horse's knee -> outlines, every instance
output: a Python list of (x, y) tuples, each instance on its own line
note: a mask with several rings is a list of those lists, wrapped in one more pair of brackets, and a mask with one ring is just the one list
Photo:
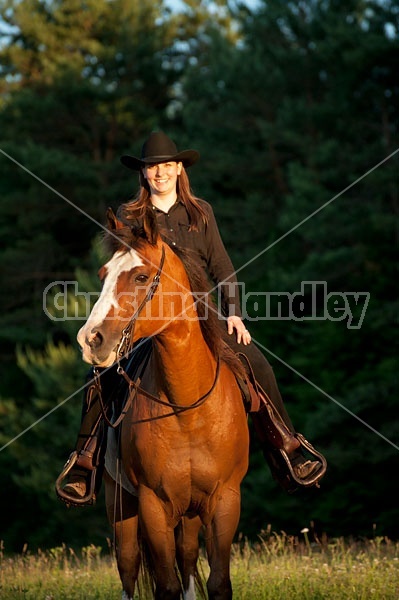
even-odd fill
[(126, 575), (135, 579), (137, 579), (139, 571), (140, 565), (140, 556), (139, 552), (133, 552), (125, 553), (127, 552), (122, 552), (117, 555), (117, 564), (121, 577)]

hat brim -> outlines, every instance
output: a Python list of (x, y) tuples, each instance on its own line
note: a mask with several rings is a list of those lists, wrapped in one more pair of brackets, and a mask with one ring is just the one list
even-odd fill
[(128, 155), (124, 155), (119, 159), (123, 165), (128, 168), (135, 171), (139, 171), (147, 165), (171, 161), (176, 162), (182, 162), (185, 168), (194, 164), (200, 157), (199, 153), (195, 150), (185, 150), (174, 155), (152, 156), (141, 159)]

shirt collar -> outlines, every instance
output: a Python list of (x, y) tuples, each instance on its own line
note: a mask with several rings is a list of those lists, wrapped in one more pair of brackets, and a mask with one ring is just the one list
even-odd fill
[(169, 209), (167, 213), (164, 212), (163, 210), (152, 204), (152, 208), (155, 212), (159, 212), (164, 214), (167, 214), (175, 210), (179, 205), (183, 204), (179, 196), (176, 200), (175, 202)]

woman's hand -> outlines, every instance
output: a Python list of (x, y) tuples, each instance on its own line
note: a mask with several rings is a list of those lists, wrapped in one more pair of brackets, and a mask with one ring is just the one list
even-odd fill
[(232, 334), (236, 330), (237, 339), (237, 343), (242, 343), (247, 346), (251, 341), (251, 336), (249, 332), (246, 328), (241, 318), (233, 315), (227, 318), (227, 322), (228, 334)]

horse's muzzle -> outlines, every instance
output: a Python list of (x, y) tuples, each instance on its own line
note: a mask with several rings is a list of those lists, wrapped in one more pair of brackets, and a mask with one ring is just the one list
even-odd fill
[(93, 350), (99, 349), (102, 346), (103, 342), (103, 337), (99, 330), (93, 329), (89, 337), (86, 337), (86, 344)]
[(78, 331), (77, 339), (82, 351), (82, 357), (84, 361), (90, 364), (98, 366), (105, 366), (103, 367), (111, 366), (115, 361), (116, 355), (112, 348), (105, 347), (103, 336), (99, 330), (95, 328), (88, 332), (84, 326)]

